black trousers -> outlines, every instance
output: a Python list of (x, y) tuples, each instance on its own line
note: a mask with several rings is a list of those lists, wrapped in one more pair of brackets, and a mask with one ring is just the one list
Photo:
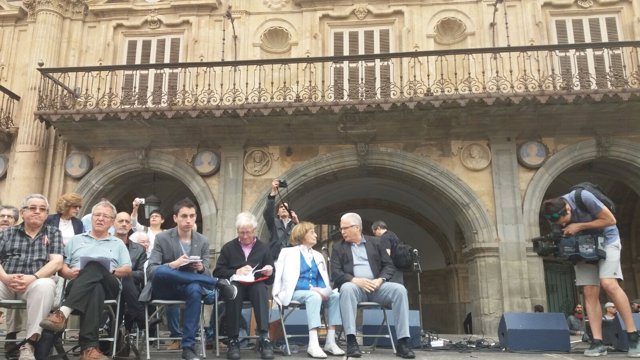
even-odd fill
[(131, 331), (133, 324), (136, 323), (139, 329), (144, 329), (145, 325), (144, 304), (138, 300), (141, 291), (132, 277), (128, 276), (121, 279), (122, 284), (121, 307), (124, 311), (121, 310), (121, 320), (124, 316), (125, 326), (127, 330)]
[(80, 315), (79, 343), (82, 350), (92, 347), (98, 347), (99, 343), (99, 328), (105, 299), (115, 299), (118, 295), (120, 288), (120, 283), (117, 278), (101, 265), (95, 262), (91, 262), (84, 267), (79, 273), (77, 278), (69, 282), (65, 291), (66, 295), (62, 305), (71, 308)]
[(227, 327), (227, 335), (230, 337), (238, 337), (241, 320), (242, 303), (245, 299), (251, 301), (255, 314), (257, 331), (260, 336), (268, 336), (269, 321), (268, 289), (264, 282), (260, 282), (249, 284), (245, 284), (234, 282), (238, 290), (237, 296), (234, 300), (225, 302), (225, 320)]

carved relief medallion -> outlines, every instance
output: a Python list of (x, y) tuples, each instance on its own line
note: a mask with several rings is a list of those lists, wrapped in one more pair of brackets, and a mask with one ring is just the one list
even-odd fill
[(92, 163), (91, 159), (87, 154), (79, 152), (71, 152), (67, 157), (64, 163), (64, 168), (65, 174), (75, 179), (79, 179), (86, 175), (90, 171), (92, 167)]
[(269, 171), (272, 164), (272, 160), (270, 154), (266, 151), (262, 149), (250, 149), (246, 154), (244, 160), (244, 167), (246, 172), (250, 174), (255, 176), (259, 176), (263, 175)]
[(486, 168), (490, 164), (491, 158), (491, 154), (489, 149), (486, 145), (478, 143), (472, 143), (465, 146), (460, 153), (461, 162), (467, 169), (478, 171)]
[(547, 159), (548, 151), (547, 147), (542, 143), (538, 141), (527, 141), (519, 146), (518, 150), (517, 155), (518, 160), (521, 165), (527, 168), (534, 169), (540, 168), (544, 163)]
[(202, 176), (209, 176), (213, 175), (219, 171), (220, 165), (220, 160), (218, 155), (214, 152), (210, 150), (202, 150), (193, 156), (192, 165), (197, 172)]

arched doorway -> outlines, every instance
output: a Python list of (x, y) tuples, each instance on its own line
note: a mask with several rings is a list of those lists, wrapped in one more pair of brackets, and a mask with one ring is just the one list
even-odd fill
[(190, 165), (172, 156), (152, 150), (147, 156), (141, 159), (130, 153), (122, 155), (100, 164), (79, 182), (76, 191), (82, 196), (87, 205), (95, 204), (102, 196), (115, 203), (119, 211), (130, 211), (133, 199), (137, 197), (145, 197), (152, 193), (161, 200), (161, 207), (166, 219), (164, 228), (171, 227), (171, 209), (174, 203), (183, 198), (189, 197), (196, 202), (199, 208), (200, 218), (197, 229), (210, 239), (214, 238), (217, 215), (217, 205), (209, 187)]
[[(483, 275), (477, 272), (469, 273), (469, 263), (482, 260), (463, 258), (463, 249), (470, 248), (476, 244), (493, 242), (496, 238), (494, 227), (483, 204), (477, 196), (467, 185), (454, 175), (434, 162), (417, 156), (399, 151), (384, 149), (372, 149), (364, 156), (358, 156), (354, 150), (343, 150), (314, 158), (281, 175), (289, 185), (285, 198), (301, 219), (308, 220), (318, 224), (338, 225), (341, 214), (349, 211), (358, 212), (363, 218), (365, 234), (370, 232), (366, 225), (382, 218), (401, 239), (419, 249), (422, 255), (421, 264), (424, 271), (421, 275), (423, 322), (424, 328), (444, 332), (461, 332), (462, 322), (469, 309), (480, 315), (474, 318), (477, 329), (492, 328), (495, 318), (482, 316), (480, 299), (487, 294), (481, 294), (479, 283)], [(408, 276), (406, 284), (413, 299), (414, 309), (419, 306), (416, 301), (416, 277)], [(253, 214), (262, 214), (267, 199), (261, 198), (252, 209)], [(260, 238), (267, 238), (267, 228), (262, 224)]]
[[(625, 280), (622, 285), (629, 296), (635, 299), (640, 293), (640, 277), (636, 275), (640, 269), (638, 262), (640, 258), (640, 193), (640, 160), (637, 155), (640, 151), (640, 144), (624, 140), (614, 140), (605, 143), (594, 140), (589, 140), (571, 145), (559, 151), (545, 163), (532, 179), (527, 189), (523, 205), (525, 227), (530, 238), (549, 231), (547, 224), (539, 218), (540, 205), (544, 199), (562, 195), (574, 184), (584, 181), (588, 181), (599, 184), (614, 201), (617, 207), (616, 215), (617, 225), (620, 231), (623, 250), (621, 259)], [(572, 295), (570, 291), (556, 291), (573, 285), (573, 278), (564, 275), (565, 280), (549, 280), (551, 272), (557, 273), (562, 264), (549, 260), (544, 260), (544, 270), (548, 281), (543, 286), (546, 295), (540, 301), (547, 301), (551, 311), (570, 311), (576, 299), (566, 298)], [(572, 268), (565, 265), (562, 271)]]

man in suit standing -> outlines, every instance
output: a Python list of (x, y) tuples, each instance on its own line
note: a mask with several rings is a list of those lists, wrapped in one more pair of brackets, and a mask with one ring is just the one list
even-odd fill
[(161, 233), (156, 236), (154, 245), (147, 269), (147, 273), (152, 292), (152, 298), (166, 300), (182, 300), (186, 302), (185, 306), (182, 345), (182, 360), (198, 360), (199, 357), (195, 351), (195, 337), (201, 310), (201, 301), (203, 297), (203, 287), (210, 289), (218, 287), (225, 298), (235, 298), (237, 289), (226, 280), (219, 280), (211, 276), (209, 265), (209, 244), (207, 238), (193, 230), (196, 219), (196, 206), (191, 199), (186, 198), (177, 202), (173, 208), (173, 218), (177, 227)]
[(379, 303), (385, 306), (391, 306), (396, 323), (395, 328), (398, 339), (397, 356), (405, 358), (414, 358), (415, 354), (411, 349), (409, 327), (409, 310), (407, 293), (406, 289), (400, 284), (389, 282), (396, 270), (388, 253), (377, 238), (362, 235), (362, 219), (357, 213), (347, 213), (341, 217), (340, 230), (344, 240), (333, 245), (331, 261), (332, 276), (334, 283), (334, 287), (338, 288), (340, 293), (340, 307), (344, 331), (347, 336), (347, 357), (361, 357), (361, 352), (356, 340), (356, 319), (357, 303), (365, 301), (371, 301)]

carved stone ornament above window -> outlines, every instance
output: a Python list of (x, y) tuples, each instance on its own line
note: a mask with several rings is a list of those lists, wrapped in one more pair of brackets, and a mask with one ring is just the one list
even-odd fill
[(277, 26), (266, 29), (261, 36), (261, 44), (260, 46), (264, 51), (272, 53), (281, 53), (289, 51), (291, 48), (291, 41), (292, 37), (290, 33), (285, 28), (278, 26)]
[(580, 7), (585, 8), (589, 8), (593, 6), (594, 4), (592, 0), (577, 0), (577, 3)]
[(290, 0), (263, 0), (264, 5), (271, 9), (279, 9), (284, 7), (290, 3)]
[(439, 21), (436, 25), (434, 30), (436, 34), (435, 41), (441, 44), (453, 44), (458, 42), (462, 40), (467, 37), (467, 29), (465, 24), (460, 19), (453, 17), (445, 17)]
[(368, 14), (369, 11), (368, 10), (365, 6), (360, 6), (353, 10), (354, 15), (360, 20), (364, 20)]

